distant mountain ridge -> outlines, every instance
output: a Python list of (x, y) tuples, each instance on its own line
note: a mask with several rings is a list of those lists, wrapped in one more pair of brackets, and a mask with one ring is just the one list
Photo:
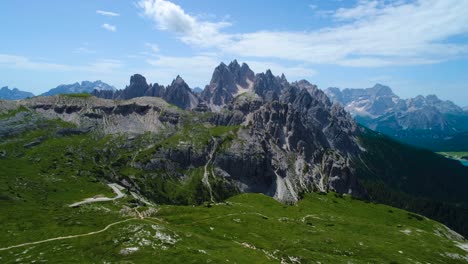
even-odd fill
[(441, 100), (435, 95), (429, 95), (425, 96), (419, 95), (413, 98), (403, 99), (398, 96), (392, 91), (390, 87), (381, 84), (377, 84), (373, 87), (364, 89), (351, 89), (347, 88), (342, 90), (338, 88), (328, 88), (325, 92), (330, 98), (331, 100), (341, 104), (353, 115), (367, 116), (374, 117), (379, 117), (391, 112), (404, 111), (416, 111), (423, 108), (432, 107), (445, 114), (462, 114), (464, 110), (449, 100)]
[(8, 86), (7, 86), (0, 88), (0, 99), (5, 100), (18, 100), (23, 99), (34, 96), (34, 94), (29, 92), (18, 90), (20, 89), (15, 88), (9, 89)]
[(107, 90), (112, 91), (116, 88), (112, 86), (99, 80), (94, 82), (88, 81), (82, 81), (81, 83), (77, 82), (72, 84), (63, 84), (56, 87), (40, 95), (45, 96), (51, 96), (59, 94), (63, 94), (84, 93), (91, 93), (95, 90)]
[[(462, 108), (450, 101), (439, 99), (436, 95), (418, 96), (408, 99), (403, 99), (398, 96), (387, 86), (376, 84), (374, 87), (365, 89), (350, 89), (328, 88), (325, 92), (332, 101), (339, 103), (357, 119), (362, 124), (372, 129), (386, 134), (390, 136), (411, 144), (432, 149), (431, 145), (436, 143), (435, 141), (451, 140), (452, 137), (463, 132), (468, 131), (468, 113)], [(438, 142), (436, 145), (443, 148), (443, 142)]]
[(199, 94), (201, 94), (203, 91), (204, 90), (199, 87), (195, 87), (192, 89), (194, 93)]

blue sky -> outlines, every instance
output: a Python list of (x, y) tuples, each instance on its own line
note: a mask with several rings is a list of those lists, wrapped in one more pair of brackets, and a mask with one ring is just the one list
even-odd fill
[(397, 94), (403, 97), (410, 97), (420, 94), (435, 94), (464, 106), (468, 104), (468, 1), (452, 0), (422, 0), (418, 1), (400, 0), (363, 0), (351, 1), (337, 0), (257, 1), (181, 0), (149, 0), (119, 1), (113, 0), (27, 1), (5, 0), (0, 2), (0, 86), (17, 87), (37, 94), (63, 83), (71, 83), (83, 80), (102, 80), (121, 89), (128, 83), (131, 74), (140, 73), (146, 76), (149, 82), (167, 85), (179, 74), (192, 86), (203, 86), (209, 82), (214, 67), (222, 61), (229, 62), (234, 59), (248, 63), (254, 71), (260, 72), (270, 68), (277, 76), (284, 72), (289, 80), (307, 79), (321, 88), (334, 87), (371, 87), (377, 82), (391, 86)]

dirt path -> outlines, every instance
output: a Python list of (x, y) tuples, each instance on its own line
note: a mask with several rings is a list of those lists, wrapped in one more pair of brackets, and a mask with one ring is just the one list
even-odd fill
[(80, 237), (83, 237), (92, 235), (104, 232), (113, 226), (119, 224), (133, 220), (139, 219), (137, 218), (131, 218), (125, 220), (119, 221), (108, 225), (103, 229), (83, 234), (73, 235), (60, 237), (52, 238), (34, 242), (22, 243), (24, 244), (15, 245), (3, 248), (0, 248), (0, 251), (2, 251), (25, 246), (35, 245), (52, 241), (62, 240)]
[(125, 196), (126, 195), (120, 191), (124, 189), (124, 187), (114, 183), (110, 184), (107, 185), (117, 194), (117, 196), (113, 198), (103, 197), (99, 197), (87, 198), (82, 201), (71, 204), (69, 207), (77, 207), (84, 204), (97, 202), (112, 201), (118, 199), (119, 199)]

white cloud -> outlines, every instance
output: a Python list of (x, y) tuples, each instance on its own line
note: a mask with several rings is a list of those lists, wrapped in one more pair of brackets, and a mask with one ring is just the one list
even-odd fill
[(88, 49), (89, 48), (84, 47), (80, 47), (78, 48), (73, 51), (74, 53), (87, 54), (92, 54), (96, 53), (96, 51)]
[[(122, 62), (118, 60), (108, 59), (103, 59), (90, 63), (89, 65), (83, 66), (79, 66), (77, 67), (83, 71), (88, 71), (104, 73), (111, 73), (118, 69), (120, 69), (124, 66)], [(86, 68), (89, 67), (89, 70)]]
[(105, 23), (105, 25), (104, 23), (101, 27), (111, 32), (116, 32), (117, 29), (116, 26)]
[(5, 68), (10, 68), (30, 70), (45, 70), (62, 71), (71, 70), (73, 67), (66, 65), (47, 62), (41, 61), (35, 61), (30, 59), (26, 57), (6, 54), (0, 54), (0, 67)]
[(161, 50), (160, 49), (158, 45), (153, 43), (145, 43), (145, 44), (152, 52), (157, 53)]
[(148, 59), (147, 63), (151, 65), (151, 69), (146, 68), (142, 71), (145, 76), (149, 77), (149, 79), (156, 80), (161, 84), (168, 84), (172, 82), (172, 79), (179, 75), (192, 87), (199, 86), (203, 88), (206, 83), (210, 80), (214, 69), (220, 62), (217, 57), (211, 56), (207, 54), (194, 55), (196, 56), (187, 57), (165, 56), (158, 56), (154, 59)]
[(201, 21), (194, 16), (188, 14), (179, 6), (169, 1), (163, 0), (140, 0), (137, 5), (141, 8), (143, 15), (149, 18), (155, 22), (158, 29), (173, 32), (177, 34), (183, 42), (200, 46), (207, 47), (222, 45), (228, 41), (228, 36), (220, 33), (220, 29), (231, 25), (230, 23), (222, 21), (213, 23), (214, 22)]
[(280, 76), (283, 72), (288, 79), (293, 81), (305, 78), (307, 79), (316, 75), (317, 71), (312, 68), (305, 65), (285, 66), (281, 64), (274, 62), (270, 61), (266, 61), (246, 60), (246, 62), (253, 71), (257, 73), (261, 72), (265, 72), (266, 70), (270, 69), (274, 75)]
[(383, 5), (383, 3), (375, 0), (373, 1), (359, 0), (357, 6), (350, 8), (340, 8), (334, 12), (333, 17), (339, 20), (357, 20), (357, 19), (373, 17), (382, 13), (379, 12), (384, 11), (384, 9), (377, 8)]
[(219, 52), (241, 57), (273, 58), (312, 64), (333, 64), (357, 67), (370, 67), (394, 65), (406, 65), (434, 63), (468, 55), (468, 45), (446, 43), (451, 37), (468, 34), (468, 17), (465, 12), (468, 8), (468, 1), (450, 0), (384, 1), (360, 1), (352, 8), (341, 8), (335, 11), (328, 11), (333, 21), (340, 21), (338, 25), (307, 32), (263, 31), (247, 33), (229, 34), (222, 31), (230, 23), (201, 21), (194, 16), (187, 14), (180, 6), (165, 0), (141, 0), (138, 4), (145, 16), (151, 18), (160, 30), (173, 31), (184, 43), (205, 48), (213, 48)]
[(125, 66), (120, 61), (116, 60), (99, 60), (83, 65), (72, 65), (53, 63), (44, 61), (36, 60), (31, 59), (27, 57), (14, 55), (4, 54), (0, 54), (0, 68), (13, 69), (29, 70), (38, 71), (51, 71), (55, 72), (74, 71), (84, 72), (107, 73), (112, 72)]
[(104, 16), (108, 16), (113, 17), (120, 16), (120, 14), (118, 13), (107, 11), (97, 10), (96, 13)]

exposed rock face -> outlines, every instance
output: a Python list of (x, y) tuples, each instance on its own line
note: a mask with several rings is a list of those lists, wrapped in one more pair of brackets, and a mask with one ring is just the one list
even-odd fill
[[(294, 82), (286, 93), (290, 96), (283, 96), (281, 101), (275, 100), (264, 104), (245, 115), (243, 124), (248, 126), (245, 130), (240, 130), (238, 134), (239, 140), (232, 144), (228, 150), (215, 158), (215, 164), (237, 183), (237, 187), (246, 192), (262, 192), (272, 196), (281, 201), (294, 202), (298, 200), (301, 192), (314, 190), (325, 191), (332, 190), (342, 193), (352, 193), (358, 196), (366, 194), (360, 187), (351, 165), (351, 158), (359, 153), (359, 149), (353, 138), (357, 131), (356, 125), (351, 118), (340, 106), (332, 104), (322, 96), (315, 98), (304, 88), (300, 88), (298, 84)], [(227, 119), (230, 124), (235, 117), (231, 116)], [(237, 108), (238, 120), (242, 112)], [(317, 89), (317, 93), (324, 93)], [(243, 103), (241, 109), (247, 105)]]
[(29, 92), (22, 91), (16, 88), (10, 89), (9, 89), (7, 85), (6, 87), (2, 87), (0, 90), (0, 100), (18, 100), (23, 99), (34, 96), (35, 95)]
[(125, 100), (134, 98), (138, 97), (142, 97), (146, 94), (150, 87), (147, 83), (146, 78), (139, 74), (136, 74), (130, 77), (130, 85), (125, 88), (118, 96), (115, 97), (118, 99)]
[(167, 87), (163, 95), (163, 99), (167, 102), (171, 104), (175, 105), (183, 109), (192, 109), (196, 108), (199, 104), (199, 99), (180, 76), (176, 76), (178, 77), (173, 81), (171, 85)]
[(242, 63), (242, 67), (238, 64), (237, 60), (235, 60), (229, 64), (229, 71), (233, 74), (234, 80), (234, 82), (242, 88), (246, 89), (250, 85), (249, 81), (251, 82), (254, 80), (255, 76), (254, 72), (252, 71), (246, 63)]
[(256, 75), (254, 86), (253, 88), (255, 93), (259, 95), (267, 101), (271, 101), (278, 100), (282, 89), (283, 88), (281, 84), (279, 79), (274, 76), (270, 70), (267, 70), (266, 73), (261, 73)]
[(115, 89), (114, 87), (107, 84), (99, 80), (98, 81), (92, 82), (88, 81), (84, 81), (80, 83), (76, 83), (67, 85), (60, 85), (55, 88), (52, 89), (45, 93), (41, 94), (43, 96), (50, 96), (59, 94), (63, 94), (86, 93), (91, 93), (95, 90), (102, 91), (114, 91)]
[(118, 91), (104, 90), (98, 91), (100, 90), (94, 90), (91, 94), (97, 97), (105, 99), (114, 99), (115, 96)]
[(231, 103), (234, 97), (239, 94), (246, 91), (251, 90), (254, 79), (254, 73), (244, 62), (241, 67), (235, 59), (229, 66), (223, 63), (216, 67), (210, 83), (201, 94), (201, 98), (215, 109), (227, 104)]
[(39, 113), (44, 117), (51, 119), (59, 118), (65, 121), (76, 124), (80, 128), (87, 129), (91, 128), (101, 130), (106, 133), (110, 134), (123, 133), (140, 134), (146, 132), (158, 132), (165, 128), (171, 128), (179, 123), (180, 112), (159, 98), (151, 97), (145, 97), (137, 98), (125, 101), (117, 101), (94, 98), (74, 98), (58, 96), (52, 97), (38, 97), (28, 100), (18, 102), (18, 106), (22, 105), (34, 110)]

